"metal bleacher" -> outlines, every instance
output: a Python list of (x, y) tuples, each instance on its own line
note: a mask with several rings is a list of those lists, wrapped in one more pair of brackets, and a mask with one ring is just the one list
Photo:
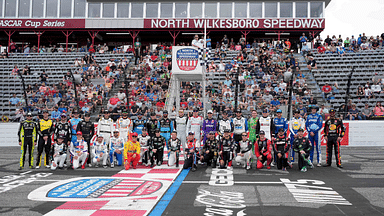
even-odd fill
[[(19, 99), (24, 100), (22, 82), (19, 76), (11, 75), (12, 70), (16, 64), (21, 72), (25, 65), (28, 65), (31, 70), (31, 74), (22, 76), (24, 77), (26, 87), (29, 85), (40, 84), (40, 75), (44, 69), (49, 76), (47, 85), (57, 84), (63, 80), (63, 77), (66, 72), (74, 69), (74, 62), (76, 58), (82, 59), (87, 53), (83, 52), (73, 52), (67, 53), (31, 53), (26, 55), (22, 53), (10, 54), (8, 58), (4, 59), (0, 59), (0, 116), (7, 116), (10, 120), (15, 116), (15, 111), (17, 107), (9, 105), (9, 100), (15, 93)], [(133, 54), (120, 53), (118, 54), (106, 53), (94, 55), (95, 60), (102, 68), (106, 66), (107, 62), (111, 59), (119, 60), (122, 58), (127, 57), (130, 61), (133, 57)]]
[(324, 54), (314, 53), (314, 58), (317, 63), (318, 69), (311, 70), (320, 89), (327, 81), (331, 86), (335, 82), (337, 82), (339, 89), (339, 93), (333, 95), (334, 99), (331, 99), (330, 102), (333, 107), (338, 107), (345, 102), (345, 96), (347, 88), (348, 76), (351, 72), (353, 66), (355, 69), (351, 79), (350, 93), (349, 97), (357, 106), (360, 110), (367, 102), (371, 108), (375, 106), (376, 101), (384, 101), (384, 94), (380, 94), (378, 97), (369, 99), (363, 97), (359, 99), (356, 95), (356, 92), (359, 86), (363, 86), (369, 82), (372, 86), (372, 77), (377, 73), (381, 78), (384, 74), (384, 49), (377, 49), (375, 50), (364, 50), (352, 53), (346, 53), (344, 56), (340, 56), (336, 53), (332, 54)]

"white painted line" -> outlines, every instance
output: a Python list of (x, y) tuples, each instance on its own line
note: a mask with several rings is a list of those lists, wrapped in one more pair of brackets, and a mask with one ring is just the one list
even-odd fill
[(61, 180), (52, 180), (43, 179), (39, 180), (35, 180), (35, 181), (40, 182), (47, 182), (48, 181), (52, 182), (63, 181)]

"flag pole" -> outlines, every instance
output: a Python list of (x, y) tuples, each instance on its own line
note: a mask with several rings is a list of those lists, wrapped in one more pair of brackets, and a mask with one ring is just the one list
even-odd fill
[(203, 96), (203, 112), (204, 120), (206, 117), (206, 109), (207, 105), (206, 88), (206, 61), (207, 57), (206, 48), (206, 29), (207, 19), (205, 19), (204, 26), (204, 37), (203, 48), (203, 52), (204, 64), (202, 74)]

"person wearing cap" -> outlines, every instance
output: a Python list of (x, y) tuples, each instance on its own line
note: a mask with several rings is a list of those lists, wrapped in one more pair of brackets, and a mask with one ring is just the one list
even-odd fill
[(289, 122), (290, 139), (291, 149), (291, 153), (290, 162), (294, 162), (295, 160), (295, 152), (293, 149), (293, 142), (296, 137), (297, 137), (297, 133), (299, 129), (304, 129), (305, 127), (305, 121), (300, 115), (300, 110), (296, 109), (294, 111), (294, 115)]
[(105, 111), (103, 116), (100, 120), (99, 118), (97, 129), (97, 135), (102, 135), (107, 145), (109, 146), (110, 140), (111, 135), (114, 130), (113, 120), (110, 118), (109, 111)]
[(169, 111), (165, 110), (163, 112), (163, 118), (161, 118), (158, 122), (158, 128), (159, 128), (161, 132), (161, 136), (163, 136), (167, 142), (167, 147), (168, 145), (168, 140), (170, 139), (171, 133), (174, 130), (173, 121), (168, 118), (168, 112)]
[[(54, 136), (54, 141), (58, 142), (57, 141), (57, 138), (61, 136), (62, 137), (64, 138), (63, 142), (68, 146), (70, 146), (72, 134), (71, 125), (67, 119), (67, 115), (64, 113), (62, 113), (60, 119), (60, 121), (56, 123), (55, 127)], [(66, 162), (65, 160), (64, 162)]]
[(331, 166), (332, 160), (332, 149), (334, 148), (335, 155), (336, 161), (336, 165), (340, 168), (344, 168), (341, 164), (340, 145), (340, 143), (345, 133), (345, 128), (341, 119), (335, 117), (335, 111), (336, 110), (332, 109), (330, 111), (330, 115), (329, 119), (325, 122), (324, 131), (324, 139), (325, 139), (327, 143), (326, 150), (327, 155), (326, 164), (323, 166)]
[(72, 168), (75, 169), (79, 168), (80, 165), (82, 169), (85, 169), (85, 165), (87, 161), (87, 159), (89, 155), (88, 146), (87, 144), (83, 139), (81, 130), (76, 133), (76, 141), (72, 141), (70, 145), (69, 152), (72, 158), (73, 158), (72, 162), (73, 164)]
[(220, 164), (220, 168), (223, 169), (226, 167), (230, 170), (233, 169), (232, 167), (233, 151), (235, 147), (235, 142), (231, 136), (231, 132), (230, 129), (225, 129), (224, 132), (223, 136), (219, 141), (219, 149), (218, 147), (219, 154), (220, 160), (219, 158)]
[(155, 163), (155, 159), (156, 161), (156, 165), (160, 167), (163, 162), (164, 147), (166, 146), (166, 141), (164, 137), (160, 135), (160, 131), (161, 130), (157, 129), (155, 131), (155, 136), (150, 138), (149, 143), (149, 148), (150, 154), (149, 152), (151, 164), (151, 168), (154, 167)]
[(265, 161), (266, 163), (267, 169), (270, 169), (271, 164), (272, 160), (272, 149), (273, 149), (271, 141), (267, 138), (266, 137), (266, 131), (265, 133), (262, 129), (259, 133), (259, 138), (256, 140), (255, 145), (255, 154), (257, 158), (257, 164), (256, 168), (258, 169), (262, 169), (264, 166)]
[(228, 112), (224, 111), (223, 111), (222, 115), (222, 119), (218, 121), (219, 136), (220, 134), (221, 138), (224, 134), (224, 131), (227, 130), (229, 130), (231, 133), (233, 130), (233, 124), (229, 118), (228, 117)]
[(116, 122), (116, 127), (118, 130), (121, 138), (123, 138), (125, 144), (126, 140), (127, 141), (130, 134), (131, 132), (132, 134), (133, 125), (132, 121), (128, 116), (127, 110), (124, 110), (122, 113), (122, 117), (119, 118)]
[(190, 131), (192, 131), (194, 132), (196, 141), (200, 144), (201, 135), (201, 131), (203, 123), (203, 117), (199, 116), (198, 113), (199, 110), (196, 108), (193, 111), (193, 116), (188, 118), (187, 126), (187, 130), (185, 131), (189, 131), (187, 133)]
[[(259, 119), (257, 115), (257, 111), (256, 110), (252, 110), (251, 117), (248, 121), (249, 138), (249, 139), (253, 144), (256, 141), (257, 137), (256, 129), (257, 125), (257, 123)], [(252, 150), (254, 150), (253, 148)]]
[(204, 163), (207, 163), (207, 166), (212, 166), (212, 168), (216, 168), (218, 156), (218, 151), (219, 143), (217, 139), (215, 139), (215, 133), (214, 131), (210, 131), (207, 136), (207, 138), (204, 144), (202, 151), (201, 161)]
[(207, 119), (204, 120), (203, 123), (202, 129), (204, 137), (203, 140), (203, 144), (205, 144), (205, 142), (208, 136), (208, 133), (212, 131), (215, 132), (217, 131), (217, 124), (218, 124), (216, 120), (214, 119), (213, 118), (213, 112), (212, 110), (208, 110), (207, 113), (208, 116)]
[(61, 113), (62, 112), (58, 111), (58, 107), (56, 106), (55, 106), (53, 111), (51, 113), (51, 119), (54, 120), (58, 121), (60, 117)]
[(200, 145), (200, 144), (195, 137), (195, 132), (193, 131), (189, 131), (188, 133), (186, 145), (186, 149), (184, 151), (185, 156), (184, 157), (184, 162), (183, 169), (187, 169), (191, 167), (193, 172), (196, 171), (197, 167), (197, 162), (199, 158), (198, 153)]
[(53, 122), (50, 118), (49, 120), (48, 110), (44, 110), (43, 113), (43, 118), (39, 120), (38, 126), (38, 130), (37, 131), (39, 136), (38, 147), (38, 151), (36, 165), (36, 169), (39, 169), (42, 157), (43, 149), (45, 153), (45, 166), (46, 168), (50, 168), (49, 163), (50, 165), (49, 160), (50, 150), (52, 143), (51, 138), (54, 131), (54, 126)]
[(233, 137), (236, 143), (238, 143), (241, 139), (242, 141), (242, 133), (248, 131), (248, 126), (247, 119), (243, 117), (242, 118), (242, 113), (240, 109), (236, 110), (236, 117), (231, 120), (233, 127), (233, 131), (234, 135)]
[(36, 145), (37, 135), (38, 128), (36, 123), (32, 119), (32, 113), (28, 112), (26, 116), (26, 120), (25, 120), (21, 122), (18, 131), (18, 136), (19, 144), (21, 147), (20, 165), (19, 170), (22, 170), (24, 167), (25, 157), (27, 150), (29, 153), (29, 158), (28, 160), (30, 169), (31, 168), (33, 168), (33, 156), (34, 146)]
[(242, 140), (240, 140), (236, 146), (236, 154), (237, 154), (235, 159), (238, 164), (239, 162), (239, 166), (242, 163), (244, 163), (244, 166), (242, 166), (248, 170), (251, 169), (252, 148), (253, 144), (248, 138), (248, 134), (245, 132), (244, 132), (240, 135), (242, 136)]
[(256, 133), (259, 134), (261, 130), (265, 132), (265, 137), (269, 140), (271, 140), (272, 136), (272, 135), (274, 132), (274, 123), (272, 118), (269, 114), (269, 110), (267, 109), (263, 109), (262, 115), (257, 123), (256, 128)]
[(62, 169), (64, 168), (64, 163), (66, 159), (67, 155), (67, 147), (68, 145), (63, 141), (67, 138), (64, 136), (58, 136), (51, 148), (51, 159), (52, 163), (51, 166), (51, 170), (56, 170), (57, 168)]
[(293, 150), (298, 153), (298, 166), (300, 171), (305, 172), (307, 171), (307, 166), (310, 166), (308, 167), (313, 168), (313, 165), (309, 158), (310, 151), (312, 147), (311, 143), (307, 137), (304, 137), (304, 130), (303, 128), (299, 128), (297, 134), (297, 135), (293, 142)]
[[(82, 120), (78, 123), (77, 127), (77, 131), (81, 131), (83, 135), (84, 140), (87, 142), (88, 148), (89, 149), (91, 149), (91, 139), (93, 138), (95, 129), (94, 124), (94, 123), (90, 121), (90, 114), (88, 113), (87, 112), (84, 116), (84, 120)], [(89, 156), (87, 162), (88, 166), (91, 166), (91, 159)]]
[(73, 142), (77, 140), (76, 134), (77, 130), (77, 126), (80, 121), (82, 120), (79, 116), (78, 110), (74, 109), (72, 113), (73, 115), (73, 119), (72, 117), (69, 121), (71, 125), (71, 134), (72, 132), (71, 141)]
[[(121, 166), (123, 163), (123, 157), (124, 143), (126, 142), (122, 136), (120, 136), (120, 132), (119, 129), (115, 129), (113, 133), (113, 135), (110, 140), (110, 147), (109, 156), (111, 167), (112, 169), (115, 165)], [(116, 160), (115, 162), (115, 158), (116, 156)]]
[(151, 137), (155, 136), (155, 131), (158, 127), (158, 120), (155, 112), (151, 112), (150, 114), (150, 118), (146, 123), (145, 127), (146, 127), (148, 134), (146, 135), (149, 135)]
[(142, 133), (138, 136), (138, 140), (140, 144), (141, 149), (140, 153), (140, 157), (142, 160), (142, 164), (148, 166), (149, 166), (149, 157), (150, 159), (149, 150), (149, 140), (151, 137), (152, 136), (148, 135), (148, 131), (146, 127), (145, 126), (142, 130)]
[(138, 112), (137, 115), (137, 119), (133, 120), (133, 132), (135, 132), (139, 135), (141, 134), (142, 130), (145, 126), (147, 121), (145, 120), (147, 119), (143, 119), (143, 114), (140, 112)]
[(285, 131), (284, 132), (285, 135), (288, 129), (288, 122), (286, 118), (282, 117), (282, 111), (283, 110), (279, 109), (277, 110), (276, 111), (276, 116), (273, 120), (274, 129), (273, 133), (275, 138), (276, 137), (280, 128), (281, 128)]
[(92, 143), (90, 151), (90, 157), (92, 157), (92, 162), (95, 167), (99, 167), (99, 163), (102, 162), (103, 167), (106, 168), (107, 168), (107, 161), (109, 153), (108, 150), (108, 146), (106, 142), (104, 141), (104, 137), (101, 135), (97, 137), (96, 141)]
[(328, 82), (325, 82), (325, 85), (322, 87), (323, 97), (325, 100), (329, 100), (329, 97), (332, 93), (332, 86), (329, 85)]
[(288, 164), (289, 153), (290, 145), (290, 141), (286, 134), (286, 131), (283, 129), (285, 128), (279, 128), (275, 138), (273, 138), (273, 144), (275, 155), (277, 165), (277, 169), (281, 170), (286, 171), (286, 169), (289, 165)]
[(181, 108), (179, 111), (179, 116), (176, 117), (174, 121), (174, 123), (176, 131), (178, 131), (177, 136), (177, 137), (181, 142), (183, 149), (185, 149), (186, 137), (186, 133), (185, 133), (187, 125), (188, 117), (184, 115), (184, 112)]
[(168, 141), (167, 145), (168, 153), (168, 166), (171, 166), (176, 165), (176, 167), (179, 167), (179, 156), (180, 152), (181, 142), (177, 137), (177, 131), (172, 131), (171, 136), (171, 137)]
[(310, 159), (313, 164), (313, 162), (314, 150), (316, 146), (317, 162), (317, 166), (321, 166), (321, 137), (320, 132), (322, 128), (323, 123), (323, 119), (321, 115), (317, 113), (318, 108), (315, 104), (310, 106), (311, 112), (307, 117), (306, 124), (305, 122), (306, 129), (308, 133), (308, 138), (312, 145), (312, 148), (310, 152)]

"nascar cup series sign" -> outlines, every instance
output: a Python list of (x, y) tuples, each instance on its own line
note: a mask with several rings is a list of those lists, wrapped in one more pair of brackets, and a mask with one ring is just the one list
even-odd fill
[(175, 46), (173, 47), (172, 58), (172, 73), (177, 74), (189, 74), (187, 75), (196, 74), (202, 74), (202, 67), (200, 66), (199, 57), (199, 53), (197, 49), (197, 48), (189, 46)]

